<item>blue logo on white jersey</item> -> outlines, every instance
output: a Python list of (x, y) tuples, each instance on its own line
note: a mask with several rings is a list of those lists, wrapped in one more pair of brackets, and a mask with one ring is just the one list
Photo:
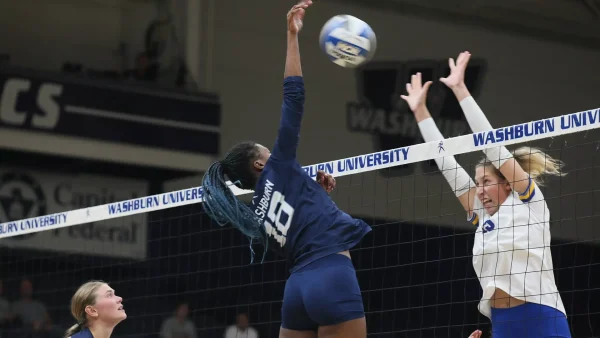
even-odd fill
[(485, 221), (482, 227), (482, 233), (486, 233), (491, 231), (494, 230), (495, 226), (495, 224), (490, 220), (486, 220), (488, 221)]

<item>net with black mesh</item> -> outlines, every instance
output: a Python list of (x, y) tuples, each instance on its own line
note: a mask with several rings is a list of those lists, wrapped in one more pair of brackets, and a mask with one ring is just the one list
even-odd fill
[[(341, 209), (368, 222), (374, 229), (351, 253), (362, 291), (369, 337), (466, 337), (475, 329), (481, 329), (489, 337), (490, 320), (477, 311), (482, 290), (473, 266), (474, 226), (469, 223), (457, 199), (431, 159), (443, 156), (460, 155), (457, 159), (472, 177), (482, 149), (507, 145), (509, 150), (524, 145), (542, 148), (549, 155), (565, 163), (563, 175), (549, 178), (542, 189), (550, 213), (551, 249), (555, 280), (563, 302), (573, 337), (595, 337), (599, 335), (600, 264), (598, 259), (600, 200), (600, 164), (599, 109), (542, 120), (543, 132), (527, 133), (533, 122), (447, 139), (443, 143), (429, 142), (304, 167), (309, 175), (323, 169), (337, 178), (337, 189), (330, 195)], [(26, 173), (3, 181), (0, 189), (3, 217), (10, 220), (0, 226), (2, 296), (14, 311), (24, 308), (29, 293), (45, 307), (53, 322), (41, 330), (49, 337), (60, 337), (75, 321), (69, 311), (71, 296), (82, 283), (94, 279), (105, 280), (122, 297), (128, 318), (116, 327), (113, 337), (159, 337), (180, 304), (188, 304), (188, 319), (195, 331), (195, 337), (223, 337), (225, 330), (234, 324), (238, 315), (246, 316), (260, 337), (277, 337), (281, 320), (282, 297), (288, 271), (284, 261), (268, 254), (264, 262), (251, 264), (247, 238), (230, 226), (221, 227), (211, 222), (203, 212), (201, 189), (197, 187), (124, 201), (26, 219), (20, 219), (35, 198), (16, 198), (9, 182), (28, 180)], [(20, 326), (2, 321), (2, 337), (23, 337)], [(232, 186), (236, 194), (244, 200), (253, 195)], [(497, 130), (510, 130), (512, 136), (499, 139)], [(134, 250), (121, 243), (143, 242)], [(30, 306), (27, 310), (34, 320), (38, 307)], [(60, 245), (60, 251), (47, 248)]]

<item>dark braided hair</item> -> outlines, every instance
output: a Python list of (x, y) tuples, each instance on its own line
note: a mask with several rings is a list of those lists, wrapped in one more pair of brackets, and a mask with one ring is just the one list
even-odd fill
[(229, 223), (250, 239), (251, 264), (254, 260), (254, 252), (251, 247), (254, 239), (264, 246), (266, 254), (268, 239), (265, 228), (259, 223), (253, 210), (237, 198), (230, 189), (226, 181), (226, 177), (241, 189), (254, 189), (257, 179), (252, 169), (253, 163), (259, 156), (259, 150), (255, 142), (248, 141), (237, 144), (225, 155), (224, 159), (213, 163), (207, 170), (202, 179), (202, 187), (204, 198), (203, 207), (209, 217), (222, 226)]

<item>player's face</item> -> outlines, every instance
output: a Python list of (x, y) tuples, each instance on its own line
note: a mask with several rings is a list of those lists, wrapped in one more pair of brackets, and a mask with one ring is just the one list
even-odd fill
[(510, 185), (504, 180), (494, 173), (494, 169), (489, 167), (477, 166), (475, 178), (477, 188), (477, 196), (486, 210), (488, 215), (492, 215), (496, 213), (499, 207), (507, 198), (511, 190)]
[(98, 318), (105, 322), (115, 325), (127, 317), (122, 302), (122, 298), (116, 295), (114, 290), (108, 285), (104, 283), (96, 292), (96, 302), (94, 306), (97, 313)]

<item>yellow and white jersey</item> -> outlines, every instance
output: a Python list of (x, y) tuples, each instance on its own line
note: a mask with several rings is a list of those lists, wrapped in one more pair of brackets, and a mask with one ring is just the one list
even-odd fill
[(474, 202), (474, 213), (469, 221), (477, 226), (473, 250), (473, 265), (484, 293), (479, 304), (479, 311), (491, 319), (490, 300), (496, 288), (500, 288), (513, 297), (528, 302), (550, 306), (566, 314), (563, 303), (556, 286), (550, 247), (551, 238), (549, 226), (550, 214), (542, 193), (530, 178), (529, 187), (524, 194), (512, 192), (494, 215), (488, 215), (477, 197)]

